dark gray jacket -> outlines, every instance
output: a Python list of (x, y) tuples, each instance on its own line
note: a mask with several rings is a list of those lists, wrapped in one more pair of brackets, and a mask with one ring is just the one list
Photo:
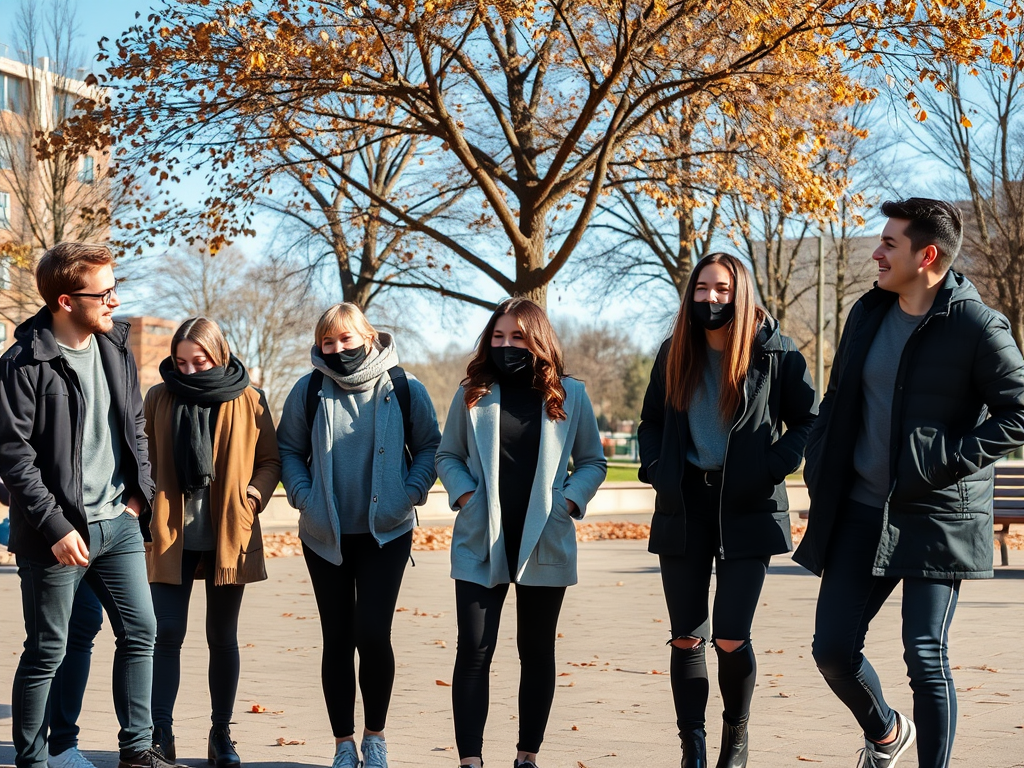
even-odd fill
[[(11, 493), (10, 517), (11, 523), (10, 550), (33, 561), (46, 564), (56, 564), (50, 547), (75, 529), (89, 544), (89, 531), (82, 498), (81, 453), (83, 438), (83, 402), (76, 375), (60, 354), (52, 329), (52, 314), (45, 308), (19, 326), (15, 333), (16, 342), (0, 359), (0, 475)], [(129, 324), (117, 321), (109, 333), (96, 336), (111, 395), (111, 406), (118, 415), (123, 448), (121, 472), (126, 485), (125, 498), (140, 497), (146, 501), (142, 517), (147, 517), (154, 490), (150, 470), (136, 363), (128, 345)]]
[[(776, 320), (769, 318), (756, 337), (751, 365), (746, 378), (742, 402), (732, 425), (724, 463), (720, 507), (721, 541), (718, 557), (727, 558), (759, 557), (788, 551), (792, 548), (785, 477), (800, 466), (807, 437), (816, 414), (814, 389), (804, 358), (789, 338), (780, 334)], [(686, 539), (686, 513), (682, 490), (683, 474), (690, 435), (687, 413), (675, 411), (665, 403), (665, 376), (670, 339), (660, 349), (644, 400), (638, 436), (641, 464), (639, 480), (653, 484), (657, 494), (648, 550), (657, 554), (683, 555)]]
[[(890, 451), (890, 487), (872, 573), (877, 576), (943, 578), (982, 578), (992, 576), (992, 536), (993, 462), (1024, 443), (1024, 360), (1011, 335), (1007, 319), (984, 304), (974, 286), (963, 276), (950, 270), (928, 314), (908, 340), (899, 363), (893, 402)], [(845, 505), (854, 479), (853, 452), (862, 419), (862, 376), (865, 358), (883, 319), (898, 295), (876, 288), (855, 303), (844, 329), (818, 419), (810, 436), (804, 473), (811, 499), (808, 529), (793, 559), (819, 575), (826, 566), (826, 555), (838, 511)]]

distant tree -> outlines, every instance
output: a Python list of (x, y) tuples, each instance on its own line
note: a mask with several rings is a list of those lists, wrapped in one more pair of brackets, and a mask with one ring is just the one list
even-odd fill
[(259, 261), (246, 258), (238, 248), (225, 248), (217, 256), (181, 250), (170, 253), (152, 273), (149, 281), (156, 297), (154, 308), (160, 314), (181, 321), (191, 316), (206, 316), (221, 326), (235, 355), (243, 361), (266, 394), (272, 413), (279, 418), (285, 398), (299, 376), (311, 368), (309, 351), (314, 342), (314, 328), (321, 309), (311, 298), (302, 271), (274, 257)]

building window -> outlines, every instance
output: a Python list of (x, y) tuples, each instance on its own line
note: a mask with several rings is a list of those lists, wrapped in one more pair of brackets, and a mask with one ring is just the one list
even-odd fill
[(11, 170), (13, 166), (10, 137), (5, 135), (0, 137), (0, 170)]
[(0, 228), (9, 229), (11, 228), (10, 218), (11, 210), (10, 212), (11, 205), (10, 194), (0, 192)]
[(79, 183), (88, 184), (92, 184), (94, 181), (95, 169), (95, 162), (93, 156), (84, 156), (82, 159), (81, 167), (79, 171), (78, 178)]
[[(10, 267), (7, 261), (0, 261), (0, 290), (7, 290), (11, 288), (10, 277)], [(5, 328), (1, 322), (0, 324), (0, 328)]]
[(6, 110), (16, 112), (20, 110), (23, 96), (24, 86), (22, 79), (14, 77), (10, 75), (0, 75), (0, 110)]

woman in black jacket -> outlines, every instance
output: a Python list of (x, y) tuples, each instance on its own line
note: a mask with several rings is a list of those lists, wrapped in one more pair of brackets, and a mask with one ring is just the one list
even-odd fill
[[(705, 715), (709, 685), (704, 653), (706, 642), (712, 641), (719, 658), (719, 683), (724, 706), (724, 727), (718, 768), (741, 768), (747, 761), (747, 722), (757, 669), (749, 632), (771, 555), (792, 549), (785, 476), (798, 468), (816, 411), (814, 390), (805, 361), (791, 340), (779, 333), (777, 322), (757, 305), (750, 273), (736, 257), (718, 252), (704, 257), (694, 268), (671, 335), (659, 351), (644, 402), (638, 434), (641, 460), (640, 479), (653, 485), (657, 495), (648, 550), (659, 555), (663, 584), (671, 621), (671, 680), (682, 749), (682, 768), (706, 768)], [(717, 583), (713, 613), (709, 621), (709, 584), (714, 563)]]

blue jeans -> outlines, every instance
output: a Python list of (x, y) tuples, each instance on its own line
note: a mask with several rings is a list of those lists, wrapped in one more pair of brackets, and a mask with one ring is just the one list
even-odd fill
[(89, 677), (94, 639), (102, 627), (103, 612), (101, 603), (87, 582), (83, 581), (79, 586), (75, 596), (70, 619), (65, 656), (57, 671), (50, 689), (49, 755), (58, 755), (78, 745), (79, 728), (77, 722), (82, 710), (83, 700)]
[(114, 709), (121, 727), (118, 739), (122, 758), (150, 748), (152, 722), (150, 711), (153, 651), (156, 625), (148, 582), (142, 536), (138, 520), (127, 513), (116, 518), (90, 524), (90, 559), (89, 566), (45, 565), (18, 558), (27, 639), (14, 680), (12, 700), (13, 734), (17, 768), (47, 768), (47, 704), (53, 679), (65, 654), (72, 610), (79, 582), (86, 580), (106, 610), (116, 638), (113, 673)]
[(812, 655), (827, 684), (854, 715), (868, 740), (881, 741), (896, 724), (896, 713), (886, 704), (877, 674), (862, 652), (869, 624), (898, 584), (903, 581), (902, 628), (904, 655), (914, 699), (914, 720), (916, 727), (919, 768), (947, 768), (951, 755), (957, 716), (956, 695), (948, 661), (948, 635), (958, 597), (959, 579), (887, 578), (870, 575), (882, 527), (882, 511), (851, 501), (839, 516), (825, 563), (818, 597)]

